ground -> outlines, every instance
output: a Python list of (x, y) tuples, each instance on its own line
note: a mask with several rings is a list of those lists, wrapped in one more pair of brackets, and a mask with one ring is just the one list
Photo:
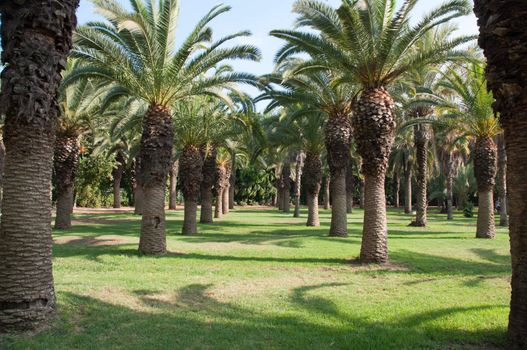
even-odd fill
[(362, 211), (356, 210), (349, 216), (350, 238), (328, 238), (330, 212), (322, 211), (322, 228), (304, 227), (306, 212), (298, 219), (273, 209), (237, 209), (213, 225), (199, 225), (200, 235), (195, 237), (180, 236), (182, 211), (168, 213), (168, 246), (171, 253), (164, 257), (144, 257), (137, 254), (139, 218), (125, 212), (76, 213), (74, 230), (54, 233), (54, 270), (59, 314), (52, 328), (39, 335), (3, 339), (0, 347), (10, 349), (495, 349), (504, 347), (509, 304), (511, 267), (506, 229), (499, 229), (496, 240), (475, 240), (475, 219), (467, 219), (458, 214), (455, 221), (449, 222), (433, 208), (427, 229), (407, 227), (411, 217), (397, 210), (389, 210), (389, 231), (390, 265), (383, 267), (358, 266), (353, 260), (359, 255)]

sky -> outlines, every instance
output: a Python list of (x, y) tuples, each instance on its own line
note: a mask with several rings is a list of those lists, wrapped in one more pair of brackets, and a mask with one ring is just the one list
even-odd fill
[[(296, 18), (295, 14), (291, 11), (294, 0), (180, 0), (180, 15), (177, 35), (178, 43), (182, 42), (191, 31), (195, 25), (212, 7), (221, 3), (232, 7), (231, 11), (216, 18), (212, 23), (215, 39), (243, 30), (248, 30), (252, 31), (252, 37), (242, 39), (247, 43), (257, 46), (262, 51), (263, 59), (259, 62), (249, 62), (237, 61), (232, 64), (237, 70), (259, 75), (272, 72), (274, 66), (273, 59), (276, 52), (284, 42), (268, 35), (272, 29), (291, 29)], [(93, 11), (93, 6), (89, 0), (81, 0), (77, 15), (80, 24), (100, 19)], [(472, 14), (457, 21), (461, 34), (477, 34), (476, 17)], [(441, 4), (444, 0), (421, 0), (414, 11), (413, 17), (418, 18)], [(341, 0), (323, 0), (335, 8), (340, 4)], [(128, 0), (119, 0), (123, 4), (129, 4)]]

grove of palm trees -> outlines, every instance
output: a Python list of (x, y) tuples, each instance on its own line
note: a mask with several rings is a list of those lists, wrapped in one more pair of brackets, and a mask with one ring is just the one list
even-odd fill
[(0, 140), (0, 349), (527, 349), (527, 112), (527, 3), (523, 0), (294, 0), (277, 3), (227, 1), (220, 5), (182, 0), (6, 0), (0, 2), (1, 49)]

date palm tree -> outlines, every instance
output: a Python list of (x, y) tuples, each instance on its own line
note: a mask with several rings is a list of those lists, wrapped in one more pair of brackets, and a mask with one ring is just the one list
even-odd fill
[(37, 331), (48, 326), (55, 312), (55, 300), (51, 256), (52, 241), (51, 232), (51, 183), (55, 126), (59, 112), (57, 102), (58, 89), (62, 79), (61, 72), (65, 67), (67, 55), (71, 47), (71, 36), (76, 24), (75, 13), (79, 0), (66, 0), (57, 2), (27, 1), (1, 1), (0, 6), (2, 24), (1, 39), (3, 47), (2, 59), (5, 66), (1, 73), (2, 81), (0, 100), (0, 114), (5, 115), (4, 139), (6, 150), (5, 176), (0, 233), (0, 326), (0, 333), (15, 331)]
[[(314, 29), (316, 33), (298, 30), (275, 30), (271, 34), (288, 42), (278, 55), (279, 62), (299, 52), (307, 52), (313, 58), (297, 66), (295, 71), (316, 70), (330, 70), (342, 81), (360, 85), (360, 92), (355, 99), (352, 123), (358, 152), (363, 158), (363, 171), (365, 179), (365, 208), (363, 234), (360, 260), (365, 263), (385, 263), (388, 259), (387, 234), (384, 183), (389, 153), (395, 136), (395, 103), (387, 88), (412, 67), (423, 66), (446, 60), (450, 56), (458, 56), (451, 51), (461, 44), (470, 41), (472, 37), (459, 37), (423, 50), (415, 50), (416, 45), (422, 37), (439, 25), (453, 18), (467, 14), (471, 10), (467, 0), (450, 0), (430, 12), (414, 25), (409, 23), (410, 15), (418, 0), (407, 0), (397, 9), (396, 0), (344, 0), (340, 7), (336, 10), (319, 1), (309, 0), (298, 0), (293, 7), (299, 15), (298, 26)], [(344, 130), (347, 122), (343, 117), (333, 119), (334, 123), (328, 123), (329, 128), (335, 131)]]
[(172, 162), (172, 155), (174, 131), (172, 117), (172, 104), (190, 96), (223, 94), (224, 90), (231, 88), (234, 82), (254, 83), (255, 78), (248, 74), (225, 71), (220, 74), (206, 74), (226, 60), (235, 59), (259, 60), (260, 56), (258, 49), (249, 45), (224, 46), (234, 39), (247, 36), (249, 32), (239, 32), (212, 43), (212, 31), (208, 25), (213, 19), (230, 10), (228, 6), (216, 6), (201, 19), (179, 49), (175, 51), (176, 29), (179, 12), (179, 0), (160, 0), (156, 1), (130, 0), (132, 11), (127, 10), (115, 0), (94, 0), (96, 11), (105, 18), (106, 22), (92, 22), (78, 29), (76, 36), (76, 45), (73, 56), (83, 60), (85, 64), (69, 77), (71, 81), (79, 77), (93, 77), (114, 85), (110, 95), (116, 97), (124, 95), (132, 96), (148, 103), (149, 108), (142, 121), (143, 127), (140, 152), (138, 159), (139, 166), (138, 183), (142, 188), (144, 200), (139, 251), (144, 254), (157, 255), (166, 254), (165, 220), (164, 203), (167, 174)]
[(487, 73), (488, 84), (496, 99), (495, 108), (500, 114), (505, 136), (508, 167), (508, 189), (510, 204), (510, 230), (512, 265), (512, 297), (508, 331), (509, 345), (510, 349), (522, 349), (527, 347), (527, 310), (525, 304), (527, 297), (527, 284), (525, 280), (527, 268), (527, 223), (524, 218), (527, 208), (527, 190), (524, 166), (527, 162), (527, 140), (525, 136), (527, 132), (527, 100), (526, 96), (527, 64), (525, 58), (527, 54), (527, 34), (525, 18), (527, 14), (527, 2), (518, 0), (475, 0), (475, 12), (479, 19), (480, 35), (479, 44), (483, 49), (488, 62)]

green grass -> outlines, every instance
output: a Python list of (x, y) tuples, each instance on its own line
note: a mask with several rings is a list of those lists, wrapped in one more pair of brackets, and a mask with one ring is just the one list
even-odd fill
[(79, 222), (71, 232), (55, 232), (54, 267), (59, 314), (55, 326), (35, 337), (13, 337), (3, 340), (3, 348), (14, 349), (458, 349), (500, 348), (504, 346), (510, 293), (510, 259), (506, 229), (499, 229), (497, 240), (475, 240), (475, 219), (465, 219), (458, 214), (455, 221), (448, 222), (432, 208), (427, 229), (407, 227), (411, 218), (399, 211), (389, 210), (389, 243), (391, 264), (386, 267), (364, 267), (349, 263), (359, 254), (362, 211), (356, 210), (349, 218), (350, 237), (346, 239), (328, 238), (329, 212), (322, 212), (322, 228), (304, 228), (305, 217), (297, 219), (274, 210), (236, 210), (213, 225), (199, 227), (201, 235), (194, 237), (179, 236), (182, 211), (168, 215), (168, 246), (172, 254), (157, 258), (137, 256), (139, 218), (129, 215), (76, 215)]

